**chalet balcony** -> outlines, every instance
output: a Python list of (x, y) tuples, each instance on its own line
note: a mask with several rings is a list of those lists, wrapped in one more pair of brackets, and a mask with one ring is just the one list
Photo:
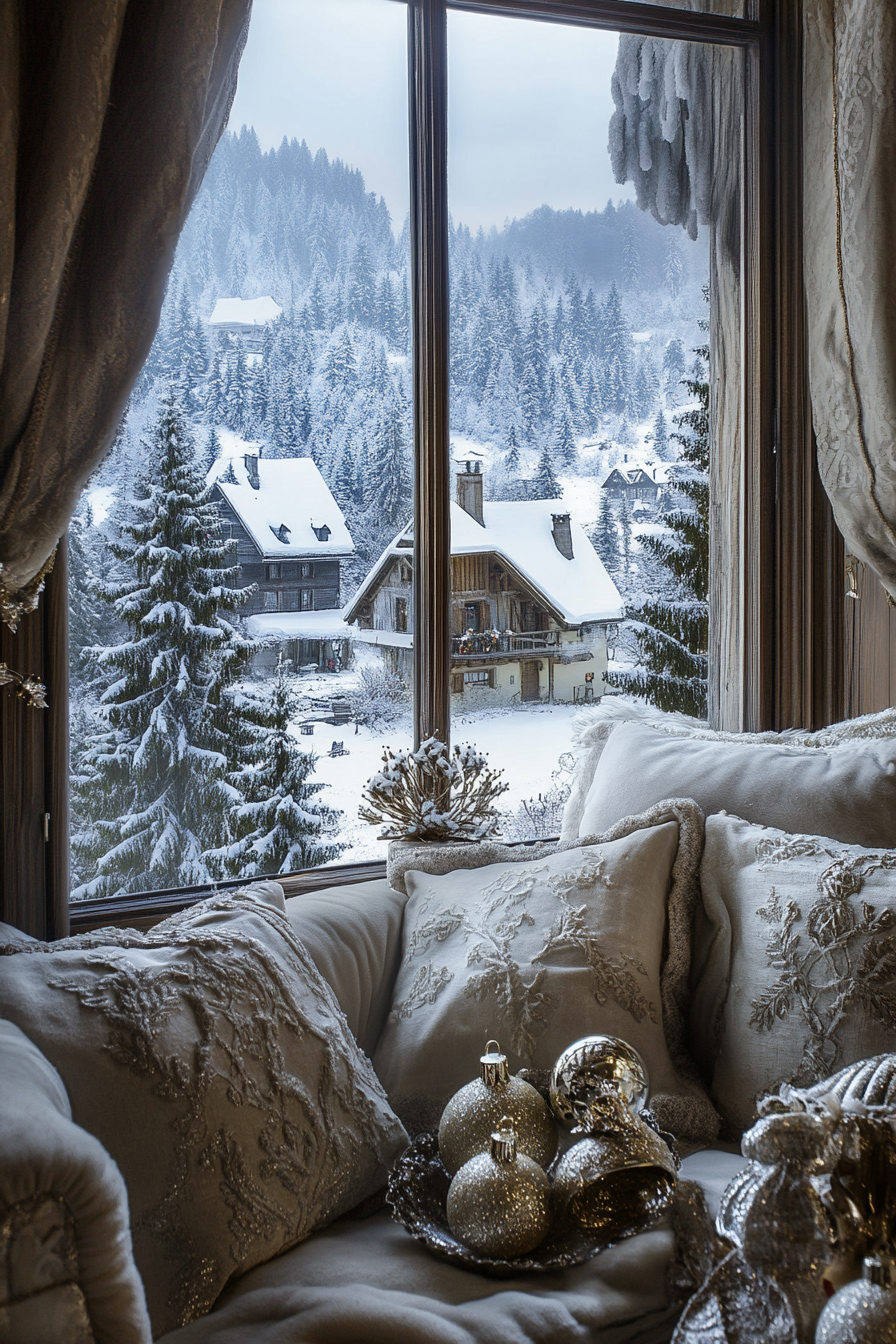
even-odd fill
[(454, 662), (479, 662), (528, 654), (557, 652), (560, 645), (560, 633), (547, 631), (527, 633), (484, 631), (452, 637), (451, 657)]

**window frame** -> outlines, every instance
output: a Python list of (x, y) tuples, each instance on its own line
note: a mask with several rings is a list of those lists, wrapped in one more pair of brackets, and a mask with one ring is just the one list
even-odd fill
[[(713, 552), (717, 575), (737, 575), (735, 592), (715, 586), (709, 602), (718, 680), (711, 711), (716, 725), (735, 730), (821, 725), (845, 713), (843, 659), (843, 546), (817, 472), (807, 389), (805, 315), (802, 295), (801, 134), (801, 0), (759, 0), (757, 19), (739, 19), (629, 0), (402, 0), (408, 13), (412, 305), (415, 407), (414, 653), (415, 739), (450, 735), (451, 633), (448, 396), (447, 17), (448, 9), (741, 47), (746, 54), (744, 261), (743, 304), (745, 406), (740, 459), (723, 467), (736, 481), (736, 527), (721, 527), (714, 509)], [(207, 887), (81, 903), (72, 910), (72, 928), (85, 929), (116, 920), (141, 923), (203, 898)], [(56, 647), (56, 667), (41, 659), (51, 693), (59, 696), (67, 677), (65, 628), (67, 624), (63, 562), (47, 587), (44, 654)], [(59, 819), (67, 817), (67, 718), (58, 701), (47, 720), (46, 795)], [(44, 849), (49, 929), (65, 930), (68, 827), (54, 824)], [(289, 878), (291, 892), (383, 875), (384, 863), (336, 865)], [(16, 795), (6, 787), (6, 804)]]

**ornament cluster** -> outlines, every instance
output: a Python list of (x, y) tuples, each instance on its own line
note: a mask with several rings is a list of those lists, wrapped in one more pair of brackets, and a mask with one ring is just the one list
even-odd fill
[[(534, 1086), (510, 1073), (507, 1058), (492, 1040), (480, 1060), (480, 1076), (460, 1090), (446, 1106), (439, 1128), (438, 1145), (443, 1165), (452, 1178), (447, 1197), (447, 1219), (452, 1235), (470, 1250), (508, 1261), (536, 1250), (558, 1218), (601, 1232), (617, 1227), (619, 1236), (629, 1235), (649, 1225), (670, 1203), (676, 1176), (676, 1161), (665, 1140), (640, 1117), (648, 1096), (648, 1076), (643, 1060), (631, 1046), (615, 1037), (595, 1036), (574, 1043), (560, 1056), (550, 1077), (550, 1106)], [(557, 1159), (560, 1136), (558, 1124), (582, 1137)]]

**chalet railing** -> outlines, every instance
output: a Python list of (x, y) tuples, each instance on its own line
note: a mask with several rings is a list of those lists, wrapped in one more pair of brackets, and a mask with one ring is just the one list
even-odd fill
[(560, 644), (560, 632), (544, 632), (522, 633), (488, 631), (475, 633), (469, 632), (463, 635), (453, 637), (451, 651), (453, 659), (485, 658), (516, 653), (550, 651), (558, 648)]

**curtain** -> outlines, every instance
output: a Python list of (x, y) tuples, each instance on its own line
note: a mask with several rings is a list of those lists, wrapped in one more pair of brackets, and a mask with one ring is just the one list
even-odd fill
[(152, 343), (178, 236), (230, 111), (252, 0), (0, 0), (0, 617), (13, 629), (20, 616), (35, 607), (40, 584), (88, 476), (108, 451), (133, 384)]
[(804, 104), (806, 281), (811, 394), (820, 472), (839, 526), (852, 552), (877, 572), (892, 600), (896, 597), (896, 6), (892, 0), (805, 0)]

